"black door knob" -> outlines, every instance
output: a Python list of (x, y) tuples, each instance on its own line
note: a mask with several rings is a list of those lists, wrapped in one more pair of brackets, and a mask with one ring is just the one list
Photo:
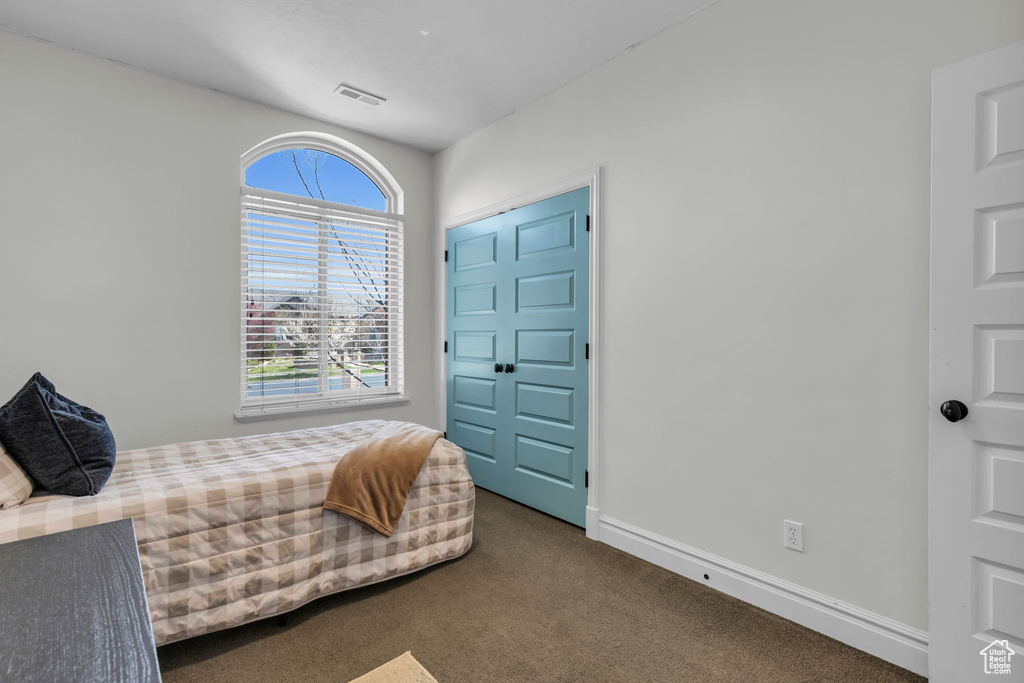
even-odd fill
[(504, 369), (505, 373), (512, 373), (514, 370), (514, 365), (512, 364), (505, 364)]
[(968, 415), (968, 408), (963, 402), (956, 400), (950, 400), (943, 403), (940, 407), (940, 413), (949, 421), (954, 423), (963, 419)]
[(501, 363), (495, 363), (494, 368), (494, 369), (496, 373), (500, 373), (503, 371), (503, 367)]

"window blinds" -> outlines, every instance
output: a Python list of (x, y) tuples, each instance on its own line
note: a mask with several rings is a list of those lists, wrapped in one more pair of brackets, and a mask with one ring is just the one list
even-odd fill
[(242, 414), (282, 412), (391, 398), (403, 392), (403, 229), (402, 216), (243, 187), (241, 206), (242, 246)]

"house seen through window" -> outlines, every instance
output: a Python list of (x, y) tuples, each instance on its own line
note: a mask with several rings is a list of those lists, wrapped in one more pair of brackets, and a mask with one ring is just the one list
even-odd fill
[(384, 400), (402, 395), (402, 219), (394, 212), (392, 187), (387, 194), (361, 169), (341, 156), (353, 157), (343, 149), (333, 151), (299, 145), (276, 148), (243, 165), (242, 206), (242, 296), (243, 312), (242, 415), (294, 411), (345, 403)]

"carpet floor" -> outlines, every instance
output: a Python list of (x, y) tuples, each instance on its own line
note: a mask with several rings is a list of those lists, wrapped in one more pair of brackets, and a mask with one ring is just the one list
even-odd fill
[(322, 598), (290, 613), (283, 628), (270, 619), (160, 647), (158, 651), (164, 683), (348, 682), (409, 650), (441, 683), (540, 682), (676, 682), (813, 683), (924, 682), (921, 677), (765, 611), (602, 544), (587, 540), (582, 530), (478, 488), (474, 546), (464, 557), (406, 577)]

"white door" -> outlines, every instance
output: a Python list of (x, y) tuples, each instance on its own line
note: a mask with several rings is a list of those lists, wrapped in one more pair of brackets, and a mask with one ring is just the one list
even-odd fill
[[(929, 575), (930, 621), (929, 668), (933, 683), (960, 683), (994, 680), (990, 672), (1009, 660), (1011, 674), (1001, 673), (995, 680), (1024, 682), (1024, 41), (935, 71), (933, 77), (930, 488)], [(953, 401), (960, 401), (968, 412), (964, 413)], [(983, 655), (992, 641), (1001, 641)]]

